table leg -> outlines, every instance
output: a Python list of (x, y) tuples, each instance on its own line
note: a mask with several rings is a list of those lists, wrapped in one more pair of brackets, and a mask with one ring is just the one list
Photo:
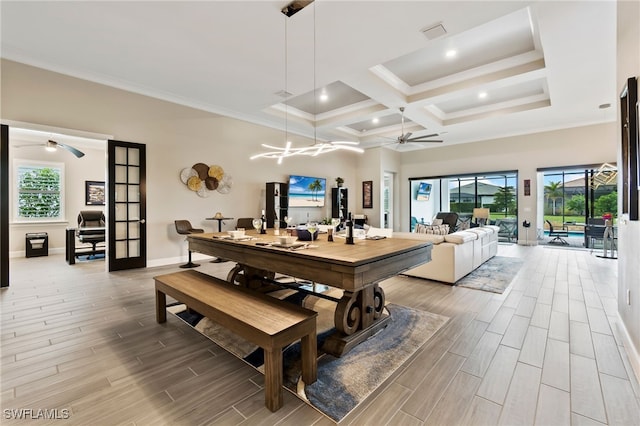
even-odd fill
[(385, 298), (384, 292), (377, 283), (356, 292), (345, 291), (342, 299), (338, 302), (334, 316), (334, 320), (337, 332), (326, 339), (323, 349), (327, 352), (338, 357), (347, 352), (385, 326), (390, 317), (384, 314)]

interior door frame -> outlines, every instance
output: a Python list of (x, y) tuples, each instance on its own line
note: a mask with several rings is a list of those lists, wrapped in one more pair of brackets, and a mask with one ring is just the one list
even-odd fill
[[(146, 204), (146, 145), (137, 143), (113, 140), (109, 139), (107, 143), (107, 195), (108, 213), (107, 217), (108, 241), (108, 271), (112, 271), (141, 268), (145, 268), (147, 259)], [(118, 236), (117, 224), (125, 222), (117, 220), (116, 211), (118, 204), (124, 204), (129, 201), (116, 199), (116, 167), (124, 165), (116, 163), (116, 148), (139, 149), (139, 179), (138, 183), (139, 189), (139, 217), (135, 220), (126, 222), (127, 244), (131, 240), (139, 240), (139, 256), (125, 257), (120, 257), (116, 245), (119, 241)], [(139, 237), (129, 239), (129, 224), (136, 221), (140, 224)], [(129, 211), (127, 205), (127, 219)]]
[(0, 287), (9, 287), (9, 151), (9, 126), (2, 124), (0, 127)]

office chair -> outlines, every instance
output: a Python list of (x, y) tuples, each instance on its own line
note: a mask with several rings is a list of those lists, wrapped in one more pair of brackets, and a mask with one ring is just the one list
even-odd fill
[(103, 212), (99, 210), (85, 210), (80, 212), (77, 218), (78, 227), (76, 233), (78, 240), (83, 243), (88, 243), (92, 245), (92, 252), (89, 257), (97, 255), (97, 244), (105, 241), (105, 216)]

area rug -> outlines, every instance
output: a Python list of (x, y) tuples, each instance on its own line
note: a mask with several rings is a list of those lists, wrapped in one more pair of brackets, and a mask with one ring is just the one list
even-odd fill
[[(301, 382), (300, 345), (296, 342), (284, 350), (284, 385), (305, 401), (338, 423), (378, 388), (448, 321), (448, 317), (393, 304), (387, 304), (386, 308), (391, 318), (387, 326), (340, 358), (322, 352), (322, 343), (333, 331), (333, 315), (336, 304), (332, 301), (290, 290), (285, 290), (272, 294), (276, 297), (296, 303), (318, 312), (318, 380), (309, 386)], [(263, 351), (259, 348), (223, 328), (207, 318), (186, 311), (184, 305), (168, 306), (168, 311), (173, 313), (219, 345), (262, 372)]]
[(495, 256), (455, 283), (457, 286), (481, 290), (500, 294), (504, 292), (519, 271), (523, 263), (523, 259), (513, 257)]

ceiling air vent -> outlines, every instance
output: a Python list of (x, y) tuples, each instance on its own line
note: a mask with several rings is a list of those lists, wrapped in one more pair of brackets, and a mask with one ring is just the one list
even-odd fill
[(438, 23), (438, 24), (428, 27), (427, 28), (422, 30), (422, 32), (427, 39), (432, 40), (436, 38), (440, 37), (446, 34), (447, 32), (442, 23)]

